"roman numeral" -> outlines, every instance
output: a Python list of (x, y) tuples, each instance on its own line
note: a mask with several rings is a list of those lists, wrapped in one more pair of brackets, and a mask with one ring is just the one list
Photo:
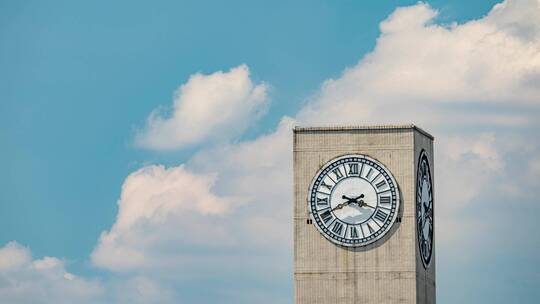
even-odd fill
[(380, 199), (380, 203), (383, 204), (390, 204), (391, 198), (390, 200), (390, 196), (381, 196)]
[(369, 179), (371, 176), (373, 172), (373, 168), (370, 168), (367, 174), (366, 175), (366, 179)]
[(340, 168), (337, 168), (333, 170), (332, 173), (334, 173), (335, 177), (336, 177), (336, 181), (339, 181), (342, 177), (343, 179), (343, 175), (339, 169)]
[(337, 222), (337, 220), (332, 229), (332, 231), (336, 234), (341, 235), (342, 230), (343, 226), (344, 225), (340, 222)]
[(380, 182), (376, 184), (377, 189), (379, 189), (386, 185), (386, 181), (384, 180), (380, 181)]
[(328, 205), (328, 198), (322, 198), (318, 197), (316, 198), (317, 200), (317, 205)]
[(358, 232), (356, 228), (357, 227), (350, 227), (350, 237), (353, 238), (358, 238)]
[(366, 224), (371, 235), (372, 234), (375, 232), (373, 228), (368, 224), (370, 223), (368, 223)]
[(328, 210), (324, 212), (319, 215), (321, 219), (322, 219), (325, 224), (326, 224), (331, 221), (333, 217), (330, 211)]
[(379, 209), (378, 209), (375, 214), (374, 216), (375, 218), (376, 219), (384, 223), (385, 220), (388, 214)]
[(332, 186), (331, 186), (327, 184), (323, 181), (321, 182), (321, 186), (322, 186), (326, 188), (330, 191), (332, 190)]
[(348, 164), (349, 168), (349, 170), (348, 174), (351, 175), (358, 175), (358, 171), (359, 167), (357, 163), (352, 163), (354, 164)]

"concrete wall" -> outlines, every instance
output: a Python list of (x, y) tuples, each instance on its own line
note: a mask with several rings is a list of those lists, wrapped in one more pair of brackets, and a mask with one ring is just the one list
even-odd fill
[[(294, 132), (294, 255), (295, 303), (301, 304), (360, 303), (434, 303), (434, 260), (429, 272), (425, 273), (422, 263), (417, 257), (418, 246), (416, 242), (415, 207), (416, 151), (415, 143), (426, 144), (432, 148), (431, 139), (413, 126), (381, 126), (369, 128), (296, 128)], [(338, 246), (325, 239), (312, 224), (307, 224), (308, 215), (308, 188), (318, 169), (331, 159), (347, 153), (366, 154), (382, 162), (394, 175), (401, 193), (401, 206), (398, 216), (402, 222), (396, 222), (387, 234), (380, 240), (367, 246), (353, 249)], [(428, 142), (421, 141), (421, 136), (427, 138)]]

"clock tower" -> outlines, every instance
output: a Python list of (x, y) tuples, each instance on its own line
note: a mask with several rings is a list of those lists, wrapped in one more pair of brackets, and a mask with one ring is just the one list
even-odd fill
[(433, 136), (413, 125), (392, 126), (344, 127), (295, 127), (294, 132), (294, 264), (295, 304), (416, 303), (435, 303), (435, 274)]

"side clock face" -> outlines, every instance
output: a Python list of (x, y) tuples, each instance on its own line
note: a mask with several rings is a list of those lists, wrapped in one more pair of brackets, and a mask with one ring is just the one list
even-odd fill
[(315, 225), (322, 235), (331, 241), (342, 246), (353, 247), (363, 246), (374, 242), (382, 237), (389, 231), (397, 216), (400, 201), (398, 187), (394, 178), (386, 167), (376, 160), (364, 155), (353, 154), (339, 157), (330, 161), (321, 168), (314, 177), (309, 190), (308, 207)]
[(417, 231), (417, 236), (420, 253), (424, 267), (427, 268), (430, 264), (432, 255), (434, 227), (433, 204), (433, 193), (431, 173), (428, 158), (425, 151), (423, 149), (420, 154), (417, 172), (416, 205)]

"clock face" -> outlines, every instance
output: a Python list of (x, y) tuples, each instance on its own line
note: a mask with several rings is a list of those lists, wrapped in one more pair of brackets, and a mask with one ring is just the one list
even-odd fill
[(396, 219), (400, 203), (397, 185), (394, 178), (386, 167), (376, 160), (364, 155), (353, 154), (339, 157), (330, 161), (321, 168), (315, 176), (309, 190), (308, 209), (315, 225), (322, 235), (334, 243), (349, 247), (363, 246), (375, 242), (387, 233)]
[(425, 151), (423, 149), (420, 154), (417, 172), (416, 205), (417, 231), (417, 236), (421, 258), (425, 268), (429, 266), (431, 261), (433, 245), (434, 224), (433, 209), (433, 195), (432, 180), (428, 158)]

